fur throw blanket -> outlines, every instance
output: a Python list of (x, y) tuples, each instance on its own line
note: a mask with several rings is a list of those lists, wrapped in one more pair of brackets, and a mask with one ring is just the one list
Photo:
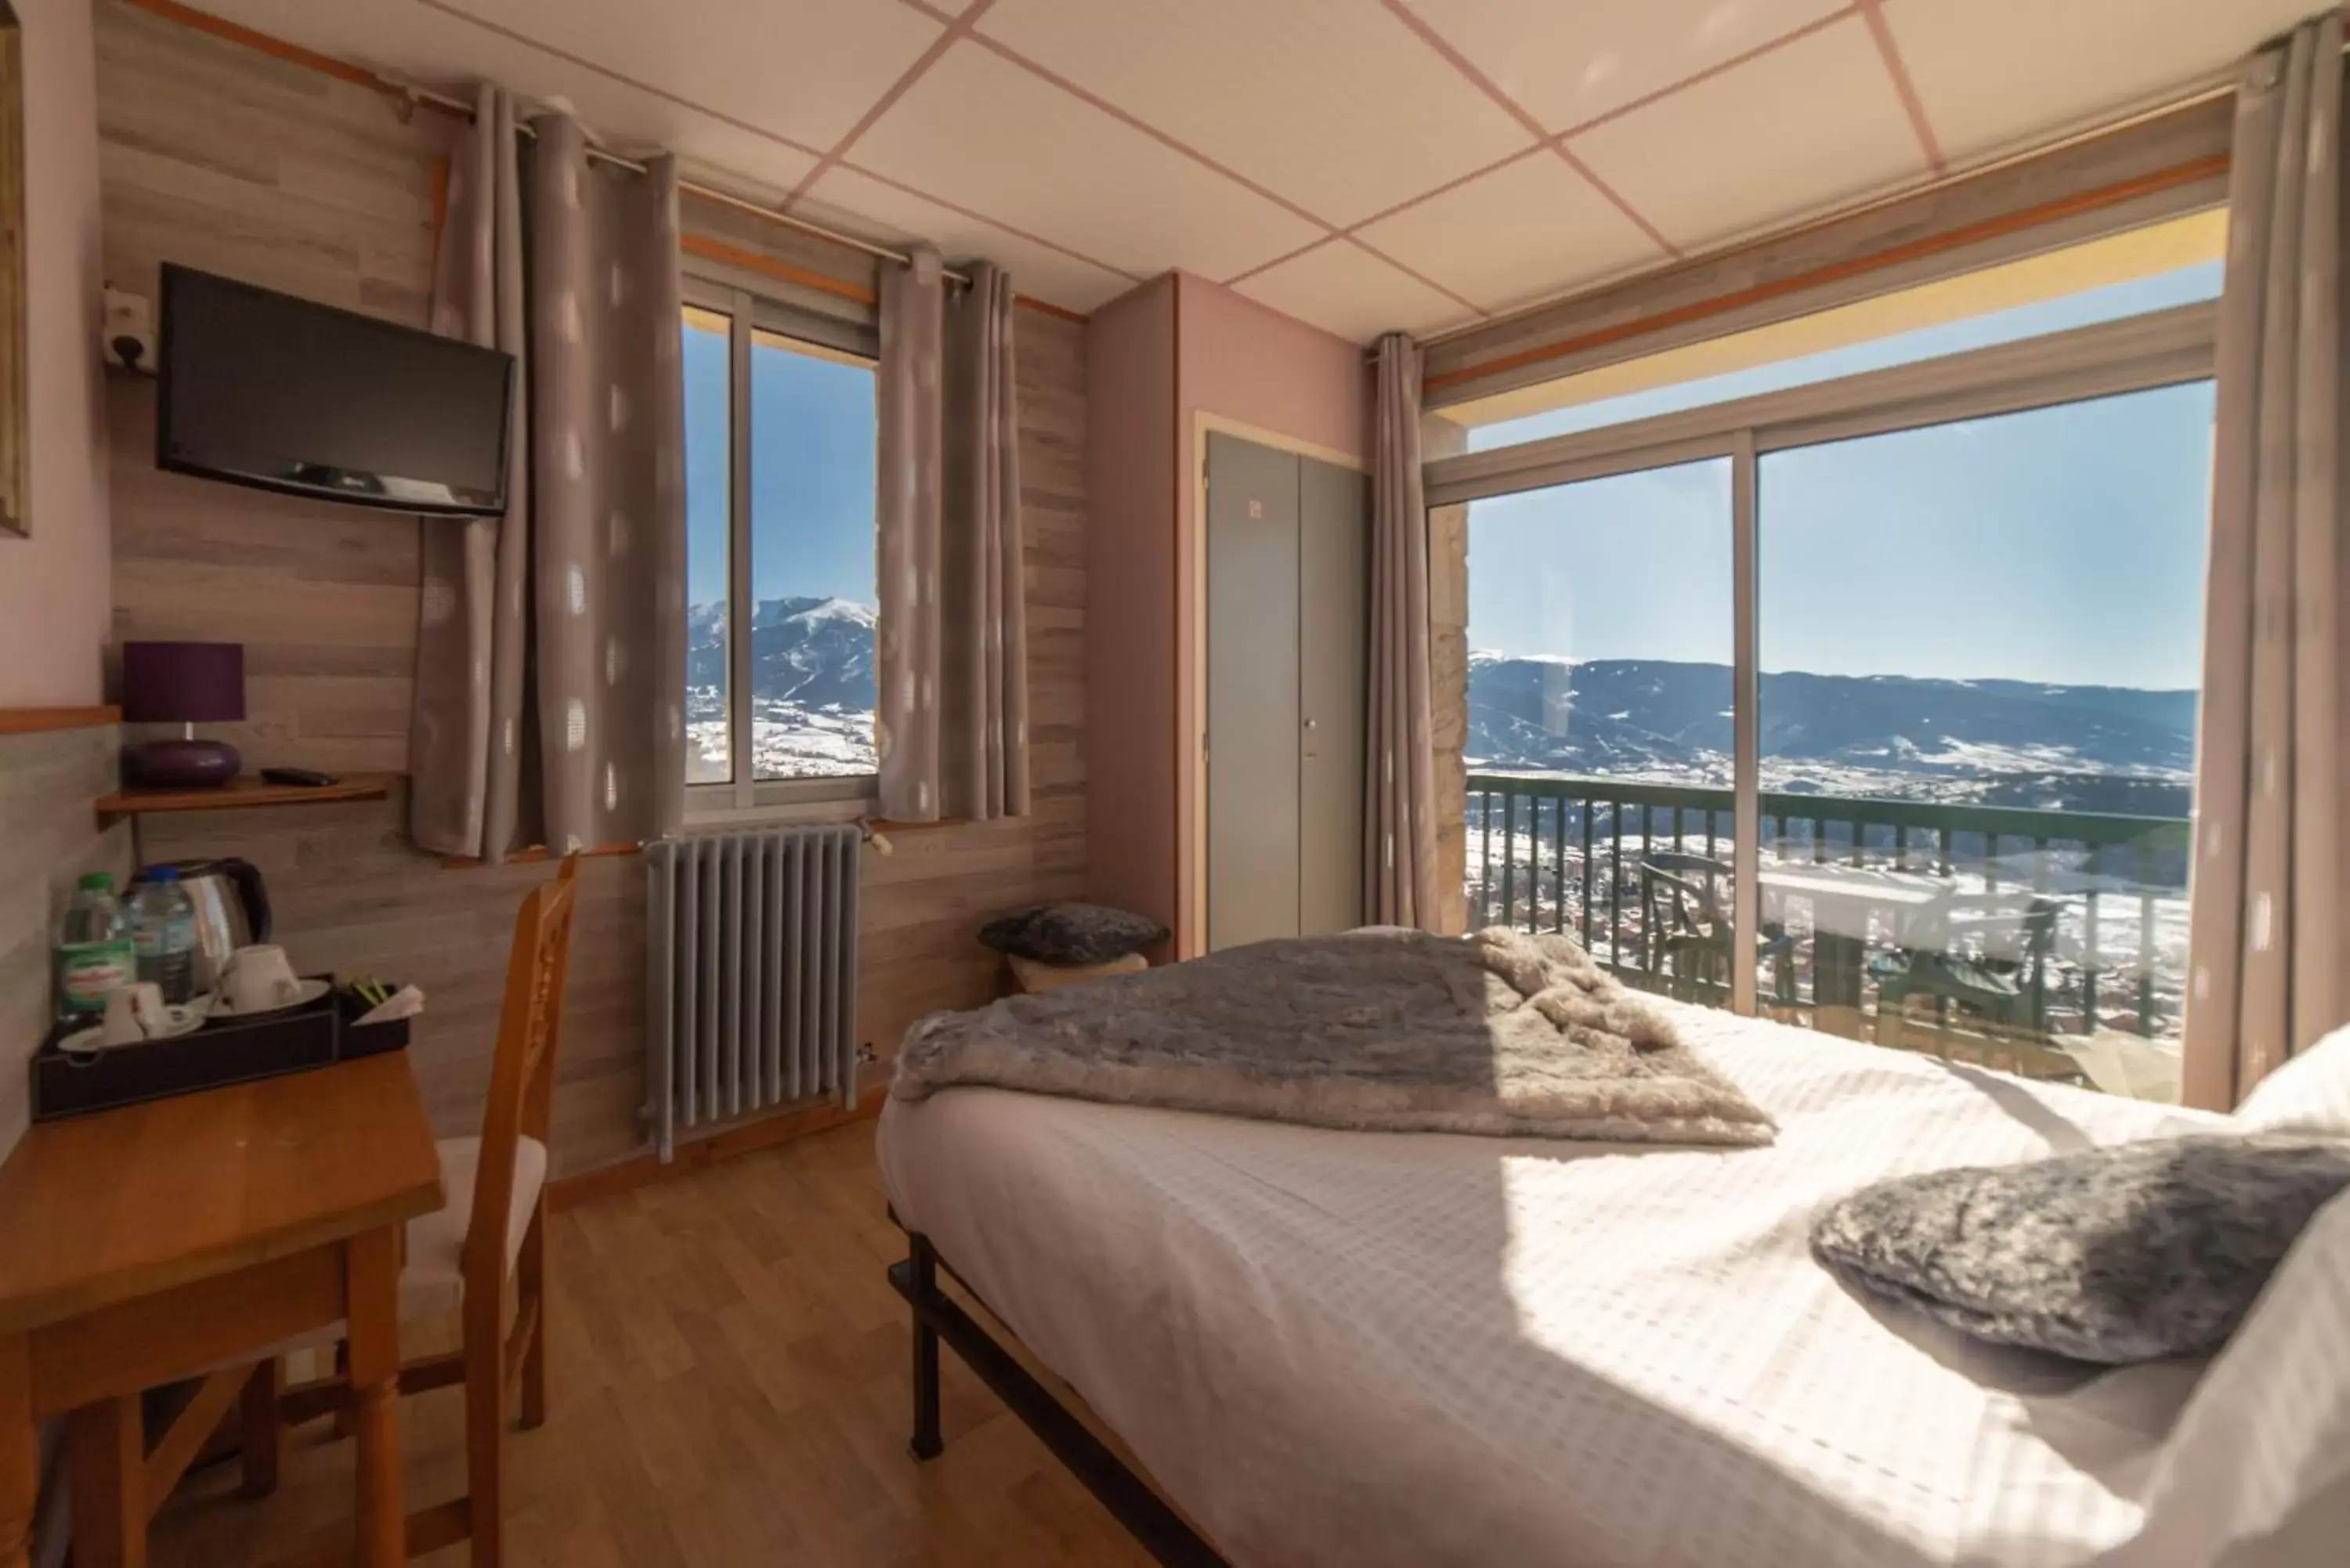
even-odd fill
[(896, 1066), (892, 1096), (913, 1101), (955, 1085), (973, 1085), (1336, 1127), (1729, 1146), (1768, 1144), (1776, 1131), (1769, 1116), (1684, 1044), (1668, 1012), (1604, 971), (1571, 939), (1493, 929), (1462, 940), (1382, 927), (1338, 936), (1263, 941), (1186, 962), (922, 1019), (909, 1032)]

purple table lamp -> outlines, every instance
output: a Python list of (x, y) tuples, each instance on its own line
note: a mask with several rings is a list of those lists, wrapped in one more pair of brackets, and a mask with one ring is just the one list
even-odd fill
[(224, 784), (238, 773), (242, 760), (233, 745), (193, 736), (195, 722), (238, 722), (245, 718), (243, 646), (234, 643), (131, 641), (122, 645), (122, 705), (125, 722), (182, 724), (182, 738), (145, 742), (123, 749), (125, 782), (136, 787), (184, 788)]

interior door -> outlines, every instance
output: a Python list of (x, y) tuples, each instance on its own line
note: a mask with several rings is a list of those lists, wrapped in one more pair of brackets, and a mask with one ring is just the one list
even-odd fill
[(1300, 473), (1300, 934), (1314, 935), (1347, 930), (1363, 923), (1364, 772), (1367, 750), (1369, 565), (1369, 487), (1367, 474), (1306, 458)]
[(1299, 932), (1299, 458), (1212, 432), (1209, 438), (1207, 547), (1207, 944), (1210, 950)]

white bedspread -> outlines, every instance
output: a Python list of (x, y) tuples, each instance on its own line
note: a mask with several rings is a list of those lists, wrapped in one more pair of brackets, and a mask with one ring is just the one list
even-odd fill
[(1699, 1047), (1781, 1122), (1773, 1148), (1708, 1151), (1329, 1131), (972, 1088), (886, 1109), (881, 1159), (892, 1201), (1037, 1355), (1079, 1390), (1233, 1563), (1246, 1568), (1472, 1563), (1704, 1565), (2074, 1564), (2133, 1534), (2145, 1466), (2187, 1388), (2188, 1371), (2154, 1366), (2099, 1376), (1971, 1345), (1910, 1317), (1879, 1317), (1835, 1286), (1807, 1256), (1804, 1234), (1815, 1207), (1875, 1178), (2188, 1130), (2189, 1114), (2002, 1077), (1780, 1026), (1685, 1009)]

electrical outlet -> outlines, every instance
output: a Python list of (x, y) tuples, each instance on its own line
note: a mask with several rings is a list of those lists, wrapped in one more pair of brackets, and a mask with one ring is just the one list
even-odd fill
[(879, 1060), (878, 1051), (873, 1043), (868, 1041), (858, 1044), (856, 1053), (856, 1061), (861, 1064), (877, 1064)]

